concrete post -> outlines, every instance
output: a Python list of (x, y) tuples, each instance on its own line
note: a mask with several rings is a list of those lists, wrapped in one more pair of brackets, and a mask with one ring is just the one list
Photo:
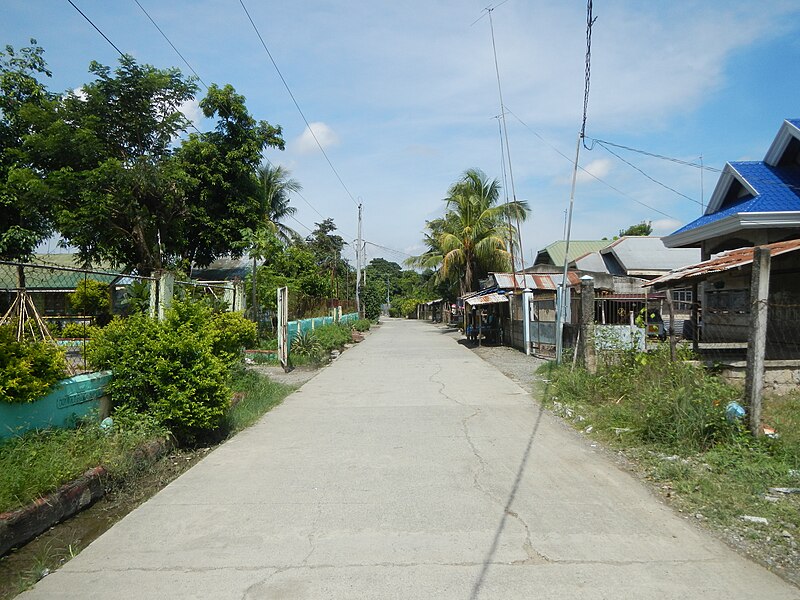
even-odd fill
[(750, 317), (745, 386), (745, 400), (749, 409), (749, 422), (751, 433), (755, 436), (761, 435), (760, 419), (761, 415), (761, 403), (763, 391), (768, 309), (769, 287), (771, 256), (769, 248), (755, 247), (753, 256), (750, 299)]
[(692, 342), (693, 352), (698, 354), (699, 350), (699, 339), (700, 335), (699, 310), (700, 299), (699, 294), (699, 287), (696, 282), (692, 284), (692, 304), (691, 317), (693, 336)]
[(676, 358), (676, 340), (674, 324), (674, 308), (671, 289), (666, 289), (666, 301), (668, 310), (669, 322), (670, 323), (668, 332), (670, 348), (670, 360), (674, 362)]
[(153, 277), (150, 281), (149, 304), (149, 314), (151, 318), (156, 318), (158, 315), (158, 300), (159, 284), (160, 272), (154, 272)]
[(579, 356), (585, 369), (591, 373), (596, 373), (596, 358), (594, 340), (594, 281), (591, 276), (587, 275), (581, 277), (581, 283), (580, 292), (581, 296), (580, 331), (578, 349)]
[[(522, 296), (523, 308), (522, 312), (524, 323), (524, 343), (526, 355), (531, 356), (531, 330), (530, 332), (531, 314), (532, 290), (529, 288), (524, 288)], [(512, 323), (512, 336), (513, 334), (513, 321)]]
[(174, 274), (165, 271), (160, 273), (158, 281), (158, 317), (159, 321), (163, 321), (165, 318), (167, 310), (171, 307), (174, 289)]
[(244, 313), (246, 310), (246, 294), (244, 282), (240, 280), (236, 280), (233, 284), (234, 290), (234, 308), (235, 312)]

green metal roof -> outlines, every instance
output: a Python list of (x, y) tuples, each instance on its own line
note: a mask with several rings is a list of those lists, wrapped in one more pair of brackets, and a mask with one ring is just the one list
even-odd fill
[[(552, 264), (558, 266), (563, 266), (565, 257), (566, 241), (561, 240), (552, 243), (539, 252), (536, 259), (535, 264)], [(589, 253), (598, 251), (608, 246), (613, 240), (570, 240), (568, 261), (572, 261), (579, 257)]]

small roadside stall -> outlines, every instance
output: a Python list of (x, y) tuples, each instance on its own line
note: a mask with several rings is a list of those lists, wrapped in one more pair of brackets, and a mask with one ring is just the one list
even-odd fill
[(465, 320), (464, 330), (468, 340), (479, 344), (484, 343), (503, 344), (503, 321), (508, 319), (508, 313), (509, 299), (505, 294), (497, 292), (488, 292), (482, 294), (472, 295), (464, 300), (465, 305), (464, 316)]

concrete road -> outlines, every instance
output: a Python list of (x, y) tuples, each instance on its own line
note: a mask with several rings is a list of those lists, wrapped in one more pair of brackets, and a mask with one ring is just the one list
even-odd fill
[(517, 599), (678, 599), (798, 599), (800, 591), (701, 532), (663, 506), (637, 482), (548, 415), (517, 385), (429, 323), (390, 320), (361, 344), (348, 351), (258, 423), (218, 449), (98, 539), (62, 569), (44, 579), (22, 599), (191, 598), (226, 599)]

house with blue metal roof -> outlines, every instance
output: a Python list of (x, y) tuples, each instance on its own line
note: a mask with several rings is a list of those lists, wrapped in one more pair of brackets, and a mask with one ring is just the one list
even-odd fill
[(664, 245), (674, 248), (700, 247), (703, 261), (722, 251), (772, 243), (800, 237), (800, 119), (788, 119), (782, 124), (763, 161), (728, 162), (722, 172), (705, 213), (699, 218), (664, 238)]

